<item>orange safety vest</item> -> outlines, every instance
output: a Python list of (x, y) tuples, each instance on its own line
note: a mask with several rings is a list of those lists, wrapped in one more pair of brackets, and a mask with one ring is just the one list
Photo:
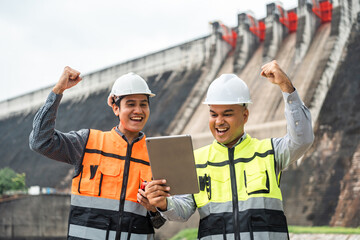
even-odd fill
[(78, 175), (73, 178), (72, 185), (71, 208), (69, 220), (69, 228), (68, 239), (131, 239), (152, 239), (154, 231), (147, 210), (137, 202), (137, 195), (140, 184), (144, 181), (151, 181), (152, 176), (149, 161), (148, 154), (145, 142), (145, 136), (136, 142), (129, 144), (113, 128), (110, 132), (105, 132), (94, 130), (90, 131), (83, 157), (81, 169)]

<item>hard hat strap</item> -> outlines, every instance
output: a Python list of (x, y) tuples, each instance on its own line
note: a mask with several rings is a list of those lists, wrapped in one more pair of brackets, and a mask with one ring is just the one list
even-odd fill
[(120, 101), (125, 97), (123, 96), (114, 96), (113, 99), (113, 104), (116, 103), (114, 104), (120, 108)]

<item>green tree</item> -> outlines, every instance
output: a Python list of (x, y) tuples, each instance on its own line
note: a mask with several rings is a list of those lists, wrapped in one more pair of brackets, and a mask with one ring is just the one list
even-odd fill
[(4, 167), (6, 168), (0, 169), (0, 194), (3, 194), (5, 191), (10, 190), (23, 190), (26, 188), (25, 179), (25, 173), (21, 173), (21, 174), (15, 172), (15, 171), (8, 167)]

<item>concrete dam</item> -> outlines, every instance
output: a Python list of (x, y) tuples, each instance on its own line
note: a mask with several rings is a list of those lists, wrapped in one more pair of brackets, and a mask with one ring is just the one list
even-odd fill
[[(296, 9), (283, 9), (278, 2), (266, 5), (267, 15), (262, 19), (257, 19), (250, 13), (239, 13), (237, 26), (226, 26), (219, 22), (212, 22), (212, 32), (206, 36), (85, 75), (82, 82), (65, 93), (58, 112), (56, 128), (63, 132), (85, 128), (109, 130), (119, 122), (105, 102), (116, 77), (131, 71), (143, 76), (147, 81), (150, 88), (157, 96), (150, 101), (151, 116), (144, 130), (147, 136), (192, 134), (194, 149), (209, 144), (213, 139), (208, 127), (208, 107), (202, 104), (209, 84), (222, 73), (234, 73), (241, 77), (249, 86), (253, 103), (249, 108), (250, 116), (245, 131), (255, 138), (280, 137), (286, 134), (286, 122), (284, 116), (284, 103), (279, 89), (260, 76), (260, 66), (274, 58), (288, 75), (312, 114), (315, 142), (305, 155), (283, 173), (281, 185), (288, 224), (293, 225), (320, 226), (324, 225), (354, 227), (360, 227), (360, 110), (359, 106), (360, 92), (360, 0), (313, 1), (299, 0)], [(50, 160), (31, 151), (28, 146), (28, 138), (31, 131), (34, 115), (51, 91), (52, 86), (18, 97), (0, 102), (0, 168), (9, 167), (20, 173), (25, 172), (27, 186), (51, 187), (57, 189), (57, 194), (33, 196), (27, 195), (0, 200), (0, 239), (65, 239), (67, 232), (67, 225), (70, 200), (69, 191), (74, 170), (72, 166)], [(183, 228), (197, 227), (199, 215), (195, 214), (187, 223), (168, 223), (157, 231), (157, 239), (167, 239)]]

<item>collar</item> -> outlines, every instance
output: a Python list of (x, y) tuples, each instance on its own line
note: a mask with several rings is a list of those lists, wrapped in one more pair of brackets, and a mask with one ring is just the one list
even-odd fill
[[(118, 125), (117, 127), (116, 125), (115, 130), (127, 143), (129, 143), (126, 137), (118, 128)], [(133, 143), (139, 141), (144, 137), (144, 133), (141, 131), (140, 130), (139, 135), (135, 140), (134, 138)]]
[[(244, 132), (244, 133), (239, 139), (232, 147), (233, 148), (234, 148), (238, 145), (244, 140), (245, 140), (246, 136), (246, 132)], [(227, 146), (219, 142), (217, 142), (218, 144), (226, 148), (229, 148)]]

